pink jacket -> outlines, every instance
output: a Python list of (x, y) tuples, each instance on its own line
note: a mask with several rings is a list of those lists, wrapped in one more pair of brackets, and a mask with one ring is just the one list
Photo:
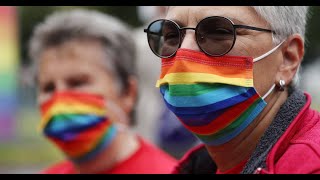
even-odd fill
[(310, 109), (311, 99), (310, 95), (306, 94), (307, 100), (306, 104), (297, 116), (290, 125), (289, 127), (270, 151), (267, 157), (266, 162), (267, 167), (264, 169), (258, 168), (256, 172), (258, 174), (303, 174), (320, 173), (320, 113)]
[[(256, 168), (252, 170), (253, 173), (258, 174), (320, 174), (320, 113), (311, 109), (310, 107), (311, 101), (311, 96), (305, 92), (306, 102), (298, 113), (271, 148), (267, 153), (265, 159), (265, 168)], [(175, 168), (173, 173), (198, 174), (202, 174), (215, 173), (217, 167), (208, 154), (204, 145), (199, 145), (186, 153)], [(258, 161), (255, 157), (252, 161)], [(255, 162), (251, 163), (251, 165), (257, 163)]]

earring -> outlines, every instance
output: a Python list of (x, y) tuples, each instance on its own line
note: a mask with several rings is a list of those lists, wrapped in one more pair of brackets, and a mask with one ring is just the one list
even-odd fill
[(280, 91), (284, 91), (285, 85), (286, 85), (285, 80), (280, 80), (279, 83), (279, 89)]

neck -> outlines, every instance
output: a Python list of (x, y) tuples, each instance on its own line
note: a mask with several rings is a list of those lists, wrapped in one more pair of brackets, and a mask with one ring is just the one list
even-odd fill
[(75, 164), (76, 170), (77, 168), (78, 173), (85, 174), (93, 174), (105, 171), (112, 169), (115, 165), (128, 158), (137, 151), (140, 145), (137, 136), (133, 133), (127, 130), (125, 131), (120, 131), (115, 138), (108, 148), (107, 148), (102, 152), (98, 154), (95, 158), (87, 162), (84, 162), (79, 164)]
[(275, 117), (281, 106), (284, 103), (288, 96), (288, 92), (286, 91), (281, 92), (275, 91), (265, 100), (268, 100), (267, 106), (265, 108), (257, 118), (239, 135), (235, 138), (229, 142), (220, 146), (206, 146), (210, 155), (215, 162), (219, 170), (223, 172), (234, 167), (244, 160), (248, 160), (251, 154), (252, 154), (260, 139)]

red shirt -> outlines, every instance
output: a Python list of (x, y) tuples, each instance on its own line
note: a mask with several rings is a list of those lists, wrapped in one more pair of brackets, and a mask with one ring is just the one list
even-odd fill
[[(140, 146), (138, 150), (131, 156), (125, 160), (116, 164), (113, 168), (99, 173), (100, 174), (170, 174), (177, 163), (177, 160), (172, 157), (157, 147), (148, 142), (140, 137), (139, 138)], [(73, 165), (71, 161), (65, 161), (52, 166), (40, 173), (45, 174), (75, 174), (76, 170)]]
[(248, 160), (245, 160), (239, 163), (239, 164), (234, 167), (223, 172), (218, 169), (217, 170), (216, 174), (240, 174), (240, 173), (243, 169), (247, 161)]

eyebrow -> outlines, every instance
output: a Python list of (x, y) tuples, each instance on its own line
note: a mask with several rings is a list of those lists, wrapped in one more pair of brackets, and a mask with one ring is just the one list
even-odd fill
[(207, 13), (205, 14), (207, 14), (204, 18), (212, 16), (217, 16), (224, 17), (229, 19), (235, 24), (239, 24), (243, 25), (248, 24), (234, 17), (231, 17), (226, 14), (227, 13), (222, 13), (218, 15), (210, 15), (210, 11)]
[[(226, 17), (227, 18), (230, 19), (235, 25), (246, 25), (246, 23), (243, 22), (243, 21), (231, 17)], [(224, 16), (225, 17), (225, 16)]]
[[(242, 21), (231, 17), (225, 16), (220, 16), (223, 17), (230, 19), (235, 25), (245, 25), (247, 24)], [(180, 27), (185, 27), (181, 25), (184, 24), (180, 21), (175, 19), (169, 19), (177, 23)], [(196, 21), (197, 25), (202, 19), (208, 18), (206, 17), (210, 17), (212, 16), (207, 16), (205, 17), (200, 20), (197, 19)]]

